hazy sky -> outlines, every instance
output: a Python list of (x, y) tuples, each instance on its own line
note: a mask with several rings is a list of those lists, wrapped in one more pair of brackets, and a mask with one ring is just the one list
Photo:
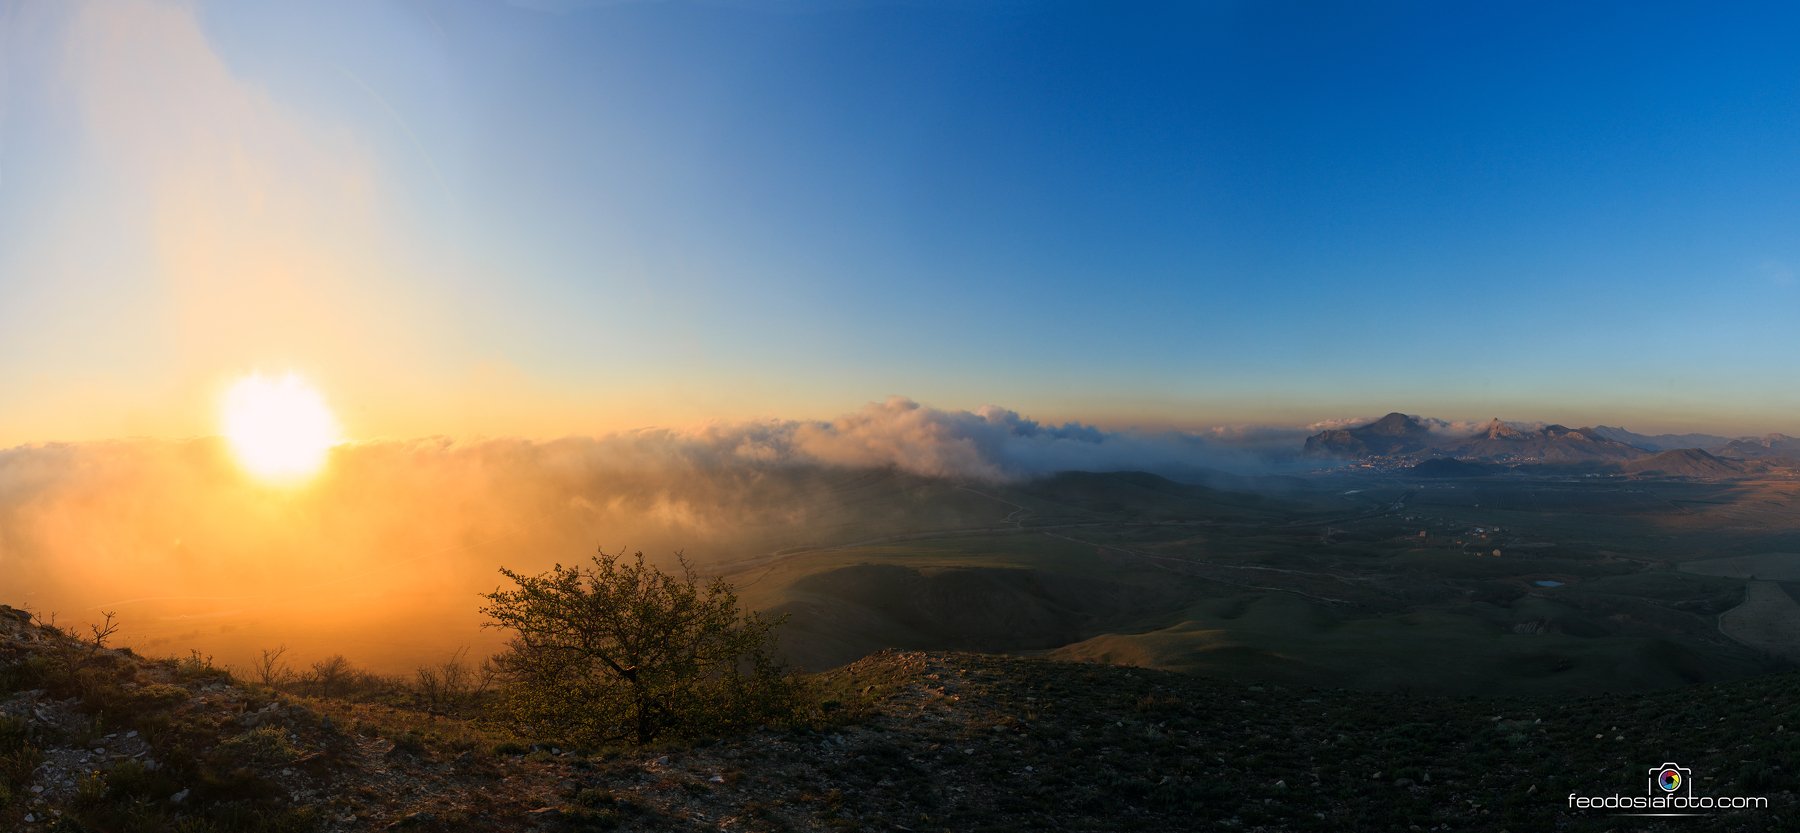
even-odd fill
[(1800, 433), (1800, 16), (1784, 7), (1655, 4), (863, 2), (832, 0), (208, 3), (0, 1), (0, 442), (212, 433), (218, 390), (249, 369), (300, 371), (326, 392), (351, 436), (574, 434), (718, 418), (829, 417), (896, 394), (952, 409), (997, 403), (1039, 418), (1146, 424), (1289, 422), (1388, 412)]

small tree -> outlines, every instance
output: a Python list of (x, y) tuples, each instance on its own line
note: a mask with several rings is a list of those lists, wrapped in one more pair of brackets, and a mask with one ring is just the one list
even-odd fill
[(516, 726), (534, 736), (582, 746), (624, 741), (642, 744), (664, 736), (695, 737), (784, 717), (794, 712), (794, 687), (773, 656), (773, 628), (783, 622), (741, 612), (733, 589), (719, 577), (703, 586), (688, 562), (678, 554), (680, 575), (663, 573), (638, 553), (629, 558), (601, 550), (591, 566), (565, 567), (559, 564), (541, 575), (524, 576), (503, 567), (499, 571), (518, 586), (483, 595), (489, 603), (480, 609), (494, 621), (486, 624), (516, 632), (507, 650), (495, 659), (504, 677), (507, 709)]
[(282, 659), (288, 649), (284, 644), (274, 648), (262, 648), (254, 671), (262, 685), (274, 688), (288, 681), (293, 674)]
[(415, 671), (415, 689), (425, 705), (428, 713), (434, 716), (449, 710), (473, 695), (476, 675), (465, 662), (467, 646), (457, 649), (443, 664), (420, 666)]
[(102, 623), (90, 624), (92, 638), (88, 640), (89, 648), (88, 654), (91, 656), (106, 648), (107, 643), (118, 630), (120, 626), (116, 619), (116, 613), (112, 611), (102, 611), (103, 619)]
[(321, 696), (329, 699), (340, 685), (348, 681), (354, 671), (350, 663), (342, 654), (336, 654), (312, 664), (311, 680), (318, 686)]

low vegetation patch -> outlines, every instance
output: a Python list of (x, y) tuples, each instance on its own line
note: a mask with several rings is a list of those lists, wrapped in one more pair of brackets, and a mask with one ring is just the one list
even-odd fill
[(683, 558), (679, 574), (667, 574), (647, 562), (642, 552), (628, 557), (600, 552), (590, 566), (562, 567), (532, 577), (501, 568), (517, 588), (489, 593), (482, 612), (515, 636), (497, 662), (503, 681), (503, 714), (524, 735), (588, 749), (621, 742), (644, 744), (661, 739), (708, 737), (788, 719), (798, 711), (797, 690), (773, 655), (773, 630), (780, 622), (742, 611), (731, 587), (720, 578), (704, 584)]

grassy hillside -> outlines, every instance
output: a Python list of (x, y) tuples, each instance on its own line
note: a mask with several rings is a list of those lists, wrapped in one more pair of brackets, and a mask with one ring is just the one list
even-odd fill
[(569, 831), (646, 830), (824, 831), (1226, 830), (1313, 831), (1623, 829), (1618, 817), (1568, 809), (1568, 793), (1640, 795), (1646, 768), (1672, 759), (1692, 769), (1697, 794), (1767, 796), (1769, 808), (1629, 825), (1632, 830), (1780, 830), (1797, 820), (1791, 773), (1800, 765), (1800, 678), (1788, 675), (1639, 696), (1481, 700), (1270, 685), (1128, 668), (956, 653), (882, 652), (813, 679), (823, 706), (808, 723), (693, 746), (579, 751), (535, 748), (482, 724), (404, 709), (283, 695), (241, 684), (200, 664), (149, 660), (80, 643), (6, 615), (0, 624), (0, 828), (25, 831)]

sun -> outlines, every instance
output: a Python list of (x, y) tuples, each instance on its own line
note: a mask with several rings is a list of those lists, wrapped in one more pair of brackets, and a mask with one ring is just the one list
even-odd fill
[(323, 467), (331, 447), (339, 442), (337, 423), (322, 396), (297, 375), (290, 373), (275, 379), (254, 373), (237, 381), (225, 393), (222, 410), (223, 432), (241, 465), (251, 474), (267, 482), (289, 485), (309, 478)]

